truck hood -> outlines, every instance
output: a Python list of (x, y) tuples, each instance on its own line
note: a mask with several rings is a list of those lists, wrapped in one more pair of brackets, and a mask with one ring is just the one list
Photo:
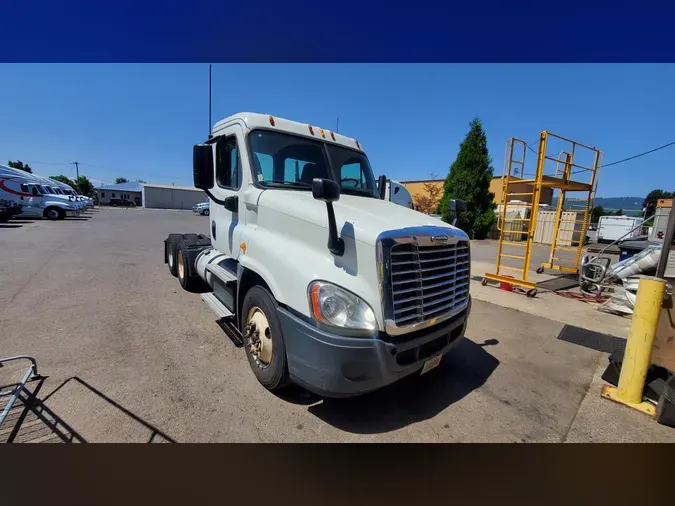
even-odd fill
[[(359, 241), (374, 245), (379, 235), (386, 231), (414, 227), (429, 226), (440, 227), (453, 232), (450, 233), (468, 240), (468, 236), (463, 231), (446, 223), (441, 220), (391, 202), (377, 199), (343, 194), (338, 201), (333, 204), (335, 212), (337, 227), (340, 236), (347, 236)], [(328, 229), (328, 218), (326, 204), (313, 198), (311, 192), (267, 189), (261, 193), (258, 203), (259, 206), (311, 223), (323, 228)]]

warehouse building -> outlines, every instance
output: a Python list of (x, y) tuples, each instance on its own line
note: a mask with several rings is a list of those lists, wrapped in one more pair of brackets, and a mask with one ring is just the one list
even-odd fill
[(124, 199), (132, 201), (138, 206), (157, 209), (180, 209), (191, 210), (195, 204), (206, 201), (207, 197), (204, 191), (191, 187), (132, 182), (104, 185), (96, 188), (96, 195), (101, 205), (110, 205), (110, 199)]

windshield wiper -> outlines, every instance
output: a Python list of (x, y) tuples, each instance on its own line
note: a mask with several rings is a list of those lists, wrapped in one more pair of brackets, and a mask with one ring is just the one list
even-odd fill
[(311, 189), (311, 185), (303, 182), (297, 181), (264, 181), (262, 185), (269, 186), (275, 186), (282, 187), (286, 186), (288, 187), (303, 188), (307, 188)]
[(362, 195), (374, 198), (376, 197), (369, 190), (361, 188), (349, 187), (341, 187), (340, 190), (341, 193), (356, 195)]

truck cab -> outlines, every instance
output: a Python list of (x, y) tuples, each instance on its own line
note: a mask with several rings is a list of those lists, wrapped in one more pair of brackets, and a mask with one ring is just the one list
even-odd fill
[(357, 140), (308, 124), (262, 114), (240, 113), (216, 123), (207, 142), (194, 146), (194, 185), (208, 193), (210, 205), (210, 237), (193, 234), (171, 234), (165, 241), (164, 258), (170, 269), (187, 291), (199, 292), (233, 341), (241, 343), (258, 382), (272, 391), (293, 382), (321, 395), (336, 397), (355, 395), (378, 389), (412, 373), (425, 373), (439, 364), (442, 357), (463, 338), (471, 304), (469, 292), (470, 248), (468, 236), (458, 228), (385, 199), (383, 175), (377, 181), (364, 150)]
[(80, 214), (80, 208), (73, 202), (51, 193), (43, 186), (41, 178), (32, 174), (5, 166), (0, 164), (0, 197), (22, 206), (19, 216), (26, 217), (44, 217), (54, 220)]

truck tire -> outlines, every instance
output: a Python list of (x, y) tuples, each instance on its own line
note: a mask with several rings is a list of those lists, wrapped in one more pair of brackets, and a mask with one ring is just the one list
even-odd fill
[(57, 220), (61, 220), (65, 218), (65, 212), (61, 209), (57, 207), (52, 206), (45, 209), (44, 213), (44, 217), (45, 217), (52, 221)]
[(170, 273), (175, 277), (177, 276), (177, 270), (175, 258), (176, 258), (176, 250), (178, 242), (183, 239), (183, 234), (170, 234), (165, 242), (165, 253)]
[(251, 368), (258, 381), (267, 389), (271, 391), (277, 391), (287, 386), (290, 382), (285, 345), (280, 322), (277, 313), (277, 303), (271, 294), (261, 286), (254, 286), (247, 292), (242, 305), (241, 331), (243, 336), (245, 351)]
[[(178, 280), (182, 288), (188, 292), (197, 293), (202, 293), (211, 291), (209, 286), (200, 276), (190, 276), (189, 272), (187, 246), (195, 244), (200, 239), (186, 239), (184, 238), (177, 243), (176, 250), (175, 262)], [(194, 235), (196, 238), (196, 234), (188, 234), (186, 235)]]

